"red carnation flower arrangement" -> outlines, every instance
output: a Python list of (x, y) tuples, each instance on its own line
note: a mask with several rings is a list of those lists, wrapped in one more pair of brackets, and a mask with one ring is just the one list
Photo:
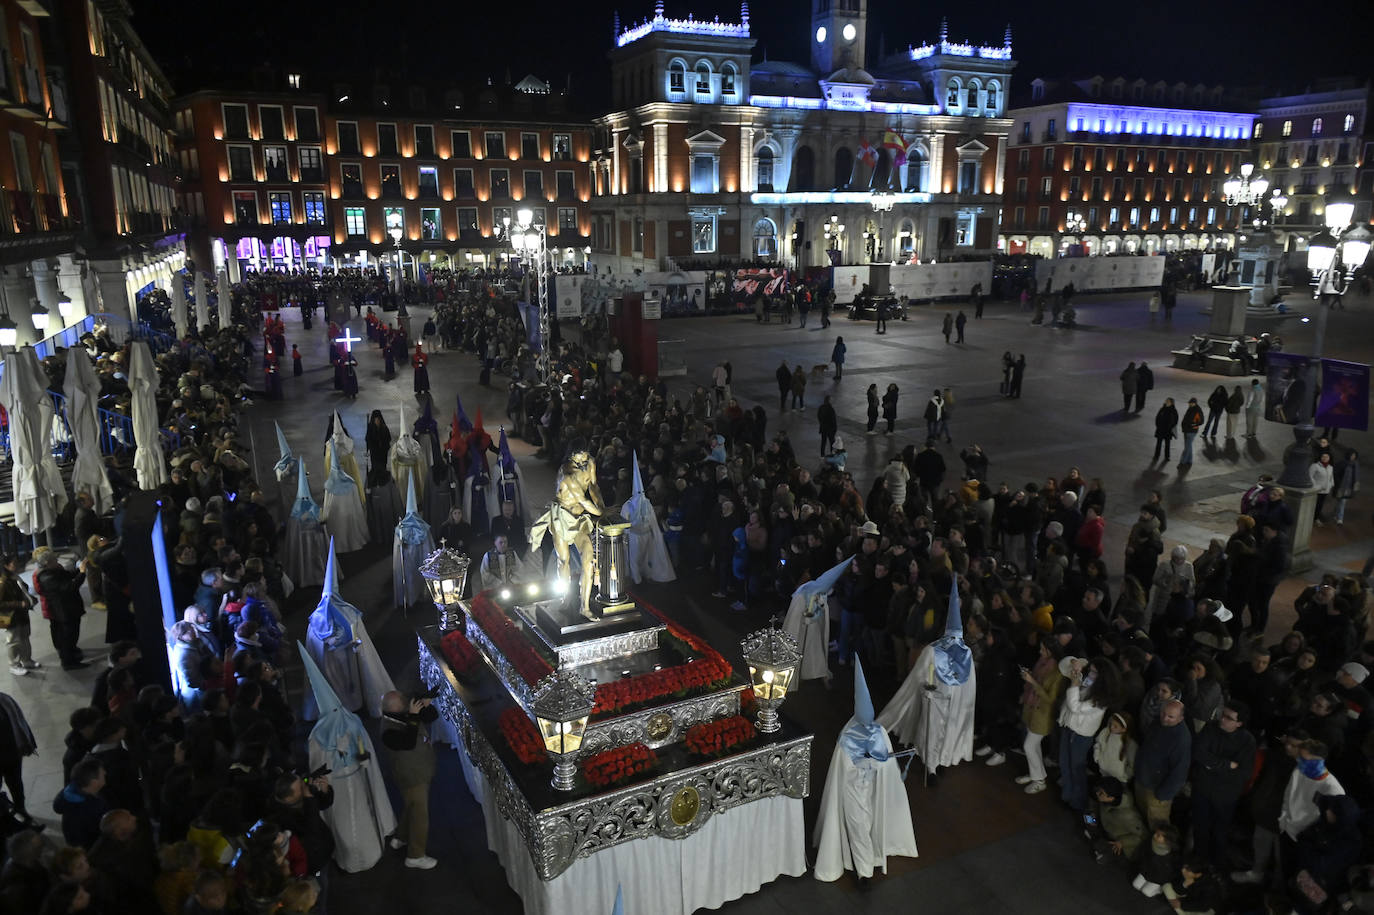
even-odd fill
[(687, 730), (683, 743), (686, 749), (692, 754), (712, 758), (722, 756), (736, 746), (753, 738), (757, 734), (754, 725), (744, 717), (736, 715), (731, 717), (696, 725)]
[(502, 712), (498, 720), (499, 731), (522, 764), (535, 765), (545, 761), (547, 757), (546, 748), (537, 728), (521, 708), (511, 707)]
[(458, 676), (470, 675), (475, 672), (480, 661), (480, 655), (462, 631), (454, 630), (444, 635), (440, 645), (443, 656), (454, 671)]
[(588, 757), (582, 764), (582, 772), (587, 782), (594, 787), (602, 788), (621, 783), (652, 769), (657, 765), (657, 755), (643, 743), (635, 743), (607, 750)]
[(613, 714), (659, 701), (671, 696), (682, 698), (696, 690), (724, 688), (733, 673), (733, 667), (705, 641), (681, 628), (648, 605), (640, 604), (644, 610), (665, 624), (669, 639), (678, 642), (681, 653), (697, 655), (681, 664), (597, 685), (594, 715)]
[(471, 615), (486, 635), (527, 684), (533, 686), (553, 671), (552, 665), (536, 651), (507, 615), (484, 594), (478, 594), (470, 604)]

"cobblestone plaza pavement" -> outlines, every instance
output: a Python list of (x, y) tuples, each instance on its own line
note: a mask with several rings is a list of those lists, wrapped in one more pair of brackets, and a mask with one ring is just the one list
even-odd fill
[[(1182, 294), (1171, 324), (1149, 318), (1145, 293), (1081, 297), (1075, 331), (1033, 325), (1014, 304), (990, 303), (982, 320), (969, 319), (966, 345), (946, 344), (939, 328), (947, 306), (922, 306), (878, 336), (872, 323), (839, 319), (823, 330), (815, 313), (807, 327), (756, 323), (752, 315), (664, 321), (658, 330), (687, 360), (689, 375), (672, 381), (676, 390), (707, 382), (717, 358), (733, 364), (733, 392), (747, 408), (758, 402), (768, 410), (768, 435), (786, 429), (802, 462), (814, 465), (819, 446), (814, 407), (831, 394), (861, 494), (891, 456), (925, 438), (922, 411), (933, 387), (954, 389), (953, 445), (940, 444), (952, 476), (957, 476), (959, 449), (978, 442), (989, 453), (992, 485), (1063, 476), (1072, 465), (1104, 481), (1107, 494), (1105, 558), (1119, 577), (1124, 536), (1148, 490), (1161, 489), (1170, 515), (1165, 547), (1183, 542), (1194, 556), (1213, 537), (1229, 534), (1242, 491), (1263, 471), (1278, 472), (1291, 429), (1264, 422), (1257, 440), (1197, 446), (1196, 463), (1184, 474), (1173, 464), (1151, 466), (1154, 412), (1165, 396), (1203, 400), (1223, 378), (1170, 369), (1170, 352), (1207, 328), (1205, 293)], [(918, 765), (907, 783), (921, 858), (894, 860), (890, 873), (861, 895), (850, 878), (824, 885), (809, 877), (783, 879), (721, 909), (728, 913), (881, 911), (890, 908), (960, 912), (1158, 912), (1165, 906), (1132, 893), (1124, 870), (1095, 864), (1054, 791), (1028, 797), (1012, 781), (1018, 760), (1000, 769), (969, 762), (942, 775), (936, 787), (922, 787)], [(334, 915), (382, 911), (512, 913), (522, 909), (486, 843), (480, 809), (468, 794), (453, 753), (443, 752), (432, 798), (430, 853), (441, 862), (432, 872), (405, 870), (396, 851), (364, 875), (332, 875), (328, 911)], [(249, 409), (256, 473), (271, 493), (277, 419), (296, 450), (310, 459), (317, 496), (324, 476), (320, 462), (328, 410), (338, 408), (360, 446), (367, 412), (380, 407), (394, 430), (399, 406), (415, 416), (409, 371), (386, 383), (375, 347), (359, 354), (361, 393), (354, 403), (333, 392), (322, 321), (308, 334), (289, 315), (287, 337), (305, 354), (305, 377), (285, 379), (286, 400)], [(70, 710), (86, 702), (99, 665), (71, 674), (60, 671), (46, 633), (35, 631), (32, 644), (45, 670), (20, 681), (0, 672), (0, 685), (26, 709), (42, 754), (24, 766), (32, 810), (56, 829), (47, 801), (61, 788), (62, 737)], [(390, 542), (345, 557), (343, 594), (368, 613), (369, 629), (401, 688), (417, 683), (413, 618), (432, 619), (432, 611), (411, 610), (411, 620), (390, 608)], [(783, 712), (816, 732), (808, 828), (813, 822), (835, 736), (851, 712), (850, 684), (841, 676), (832, 692), (813, 680), (787, 699)], [(708, 595), (711, 583), (692, 573), (657, 601), (737, 661), (739, 636), (762, 622), (762, 613), (734, 613)], [(439, 352), (429, 364), (438, 421), (445, 425), (458, 392), (470, 417), (479, 406), (493, 435), (504, 413), (505, 387), (479, 388), (476, 361), (468, 354)], [(1353, 500), (1344, 527), (1320, 527), (1313, 534), (1315, 566), (1302, 577), (1313, 580), (1324, 570), (1357, 570), (1374, 549), (1368, 494)], [(774, 373), (781, 359), (808, 370), (828, 359), (836, 335), (843, 335), (849, 351), (843, 381), (812, 377), (803, 412), (778, 413)], [(1331, 315), (1326, 356), (1370, 362), (1374, 311), (1368, 300), (1352, 299)], [(865, 436), (865, 388), (894, 382), (901, 388), (896, 435)], [(1155, 369), (1155, 386), (1141, 415), (1121, 416), (1118, 375), (1127, 362), (1145, 360)], [(552, 470), (518, 440), (512, 442), (533, 498), (542, 501), (553, 488)], [(998, 394), (1003, 351), (1027, 356), (1023, 398), (1009, 401)], [(1292, 318), (1249, 329), (1279, 331), (1291, 352), (1309, 352), (1311, 326)], [(1301, 578), (1280, 587), (1268, 627), (1271, 638), (1287, 629)], [(87, 617), (82, 647), (99, 651), (104, 622), (96, 612)], [(299, 635), (315, 593), (293, 600), (287, 624)], [(1344, 433), (1339, 443), (1364, 452), (1365, 433)], [(287, 679), (293, 704), (300, 700), (299, 668)], [(879, 708), (887, 696), (875, 685)]]

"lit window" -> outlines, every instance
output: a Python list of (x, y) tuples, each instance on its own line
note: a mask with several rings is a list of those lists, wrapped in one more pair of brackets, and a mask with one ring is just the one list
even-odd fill
[(698, 154), (692, 156), (691, 193), (717, 193), (716, 169), (717, 159), (716, 155)]
[(303, 196), (305, 220), (307, 224), (324, 225), (326, 221), (325, 200), (323, 192), (304, 192)]
[(1284, 120), (1282, 127), (1282, 136), (1287, 137), (1291, 135), (1292, 129), (1292, 120)]
[(771, 260), (777, 257), (777, 246), (776, 227), (770, 219), (762, 218), (756, 224), (754, 228), (755, 256), (760, 259)]
[(680, 93), (685, 92), (685, 65), (680, 61), (674, 61), (670, 66), (669, 74), (670, 78), (669, 87), (672, 92)]
[(351, 237), (362, 237), (366, 235), (366, 220), (365, 209), (361, 207), (347, 207), (345, 211), (345, 222), (347, 234)]
[(963, 246), (971, 246), (975, 244), (976, 221), (976, 214), (970, 213), (962, 213), (957, 216), (956, 229), (956, 245)]
[(774, 160), (772, 150), (766, 146), (759, 150), (756, 168), (757, 182), (757, 190), (767, 192), (772, 191), (774, 182)]
[(1320, 136), (1323, 128), (1323, 119), (1319, 117), (1313, 119), (1312, 124), (1312, 136)]
[(1261, 139), (1263, 135), (1263, 123), (1257, 122), (1254, 126), (1253, 135), (1254, 139)]
[(692, 240), (694, 253), (703, 254), (714, 253), (716, 249), (716, 218), (713, 214), (708, 216), (692, 216)]
[(437, 175), (437, 169), (433, 167), (422, 167), (418, 169), (419, 187), (419, 195), (424, 198), (437, 199), (439, 195)]
[(1353, 114), (1347, 114), (1344, 119), (1343, 126), (1343, 132), (1349, 133), (1353, 130), (1355, 118), (1354, 118)]
[(567, 232), (576, 232), (578, 228), (577, 211), (574, 207), (560, 207), (558, 210), (558, 225), (560, 234)]
[(422, 208), (421, 213), (421, 238), (427, 240), (436, 240), (440, 238), (440, 211), (436, 208)]
[(736, 74), (733, 67), (727, 66), (722, 72), (722, 93), (727, 96), (733, 96), (735, 93)]
[(705, 61), (698, 63), (695, 69), (696, 75), (696, 92), (699, 94), (710, 94), (711, 88), (710, 84), (711, 74), (711, 70), (709, 65)]

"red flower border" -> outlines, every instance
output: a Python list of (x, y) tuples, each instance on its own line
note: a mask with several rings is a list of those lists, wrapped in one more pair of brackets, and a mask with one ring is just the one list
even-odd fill
[(658, 761), (655, 752), (644, 744), (638, 742), (603, 751), (587, 758), (582, 764), (582, 773), (587, 782), (594, 787), (603, 788), (626, 781), (655, 767)]
[(528, 685), (533, 686), (554, 670), (553, 666), (533, 648), (527, 637), (494, 602), (483, 592), (474, 597), (470, 604), (470, 614), (496, 648), (515, 669)]
[(683, 743), (688, 752), (698, 756), (715, 757), (722, 756), (734, 747), (755, 737), (756, 729), (750, 721), (742, 716), (737, 715), (731, 717), (696, 725), (687, 730)]
[(523, 710), (516, 705), (502, 712), (498, 720), (499, 730), (519, 761), (526, 765), (535, 765), (546, 761), (548, 757), (544, 743), (537, 728)]
[(481, 659), (477, 651), (461, 630), (454, 630), (444, 635), (440, 641), (440, 647), (444, 657), (452, 669), (459, 675), (470, 674), (475, 670)]

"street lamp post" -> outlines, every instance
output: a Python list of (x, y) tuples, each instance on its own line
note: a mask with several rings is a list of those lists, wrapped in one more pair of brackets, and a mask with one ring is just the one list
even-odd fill
[(1285, 451), (1285, 466), (1279, 481), (1280, 485), (1304, 488), (1312, 486), (1309, 471), (1312, 458), (1309, 442), (1315, 430), (1315, 401), (1329, 310), (1339, 302), (1347, 287), (1348, 279), (1365, 262), (1371, 247), (1371, 232), (1366, 226), (1351, 227), (1355, 202), (1344, 192), (1328, 198), (1325, 210), (1326, 230), (1310, 239), (1308, 245), (1308, 267), (1316, 279), (1317, 312), (1312, 353), (1304, 374), (1305, 394), (1299, 401), (1300, 416), (1294, 431), (1295, 443)]
[(403, 233), (403, 220), (400, 212), (394, 211), (388, 215), (388, 232), (393, 240), (396, 265), (395, 290), (399, 301), (403, 293), (402, 276), (402, 263), (401, 240)]
[(839, 220), (839, 215), (832, 214), (824, 225), (824, 235), (827, 252), (835, 252), (831, 255), (832, 263), (840, 259), (842, 239), (845, 227)]
[(534, 211), (529, 208), (521, 208), (517, 213), (517, 219), (524, 241), (524, 248), (535, 262), (537, 287), (540, 351), (536, 361), (536, 370), (540, 380), (546, 384), (551, 384), (550, 372), (552, 364), (549, 349), (551, 341), (551, 321), (548, 288), (548, 270), (546, 225), (534, 222)]
[(1074, 243), (1081, 246), (1082, 242), (1082, 238), (1087, 228), (1087, 222), (1083, 214), (1075, 210), (1069, 210), (1066, 216), (1065, 223), (1065, 233), (1074, 237)]
[(871, 257), (872, 261), (883, 261), (883, 242), (885, 234), (885, 215), (892, 210), (895, 202), (894, 195), (884, 192), (876, 192), (871, 195), (870, 203), (872, 208), (878, 215), (879, 223), (874, 248), (875, 254)]

